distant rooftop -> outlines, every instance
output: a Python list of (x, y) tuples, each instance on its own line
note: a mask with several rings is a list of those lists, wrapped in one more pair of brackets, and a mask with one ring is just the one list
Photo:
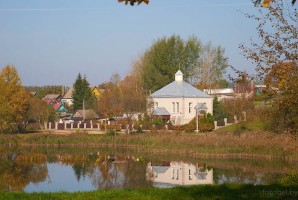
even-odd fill
[(58, 99), (60, 96), (60, 94), (48, 94), (42, 99), (45, 100), (51, 100)]

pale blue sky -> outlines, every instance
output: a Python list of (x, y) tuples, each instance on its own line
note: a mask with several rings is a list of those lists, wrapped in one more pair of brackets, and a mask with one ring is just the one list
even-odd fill
[(23, 85), (72, 85), (78, 73), (86, 74), (87, 78), (93, 86), (108, 80), (113, 73), (118, 72), (123, 78), (129, 71), (132, 60), (136, 58), (158, 38), (175, 34), (185, 39), (192, 35), (196, 36), (204, 43), (210, 41), (215, 45), (220, 45), (225, 48), (230, 64), (238, 68), (253, 72), (251, 63), (240, 55), (239, 43), (244, 43), (248, 45), (251, 37), (256, 38), (256, 23), (246, 18), (240, 12), (255, 12), (257, 8), (255, 8), (250, 0), (151, 0), (149, 5), (127, 6), (115, 0), (0, 0), (0, 67), (10, 64), (15, 65), (22, 79)]

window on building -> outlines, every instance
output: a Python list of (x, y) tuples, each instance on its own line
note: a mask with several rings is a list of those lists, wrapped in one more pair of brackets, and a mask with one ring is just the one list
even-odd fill
[(176, 102), (177, 108), (177, 113), (179, 113), (179, 104), (180, 103)]
[(189, 168), (189, 180), (192, 180), (191, 171)]
[(173, 169), (173, 172), (172, 179), (176, 178), (175, 177), (175, 169)]
[(193, 112), (192, 111), (192, 102), (190, 102), (189, 105), (189, 113)]
[(155, 102), (155, 108), (159, 107), (158, 106), (158, 102)]
[(172, 102), (173, 106), (173, 113), (175, 113), (175, 104), (176, 103)]
[(179, 178), (179, 169), (177, 169), (177, 175), (176, 180), (180, 179)]

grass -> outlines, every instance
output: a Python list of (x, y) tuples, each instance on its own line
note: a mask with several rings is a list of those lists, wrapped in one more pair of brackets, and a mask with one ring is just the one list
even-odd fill
[[(155, 151), (157, 152), (163, 150), (166, 152), (173, 151), (178, 154), (190, 153), (195, 154), (223, 154), (227, 155), (240, 154), (253, 154), (263, 156), (287, 157), (298, 161), (298, 147), (295, 139), (292, 135), (280, 134), (277, 135), (269, 132), (259, 131), (244, 131), (236, 133), (222, 129), (214, 132), (200, 134), (192, 133), (163, 132), (153, 133), (145, 133), (133, 135), (120, 134), (115, 137), (104, 135), (73, 134), (67, 135), (60, 135), (44, 133), (13, 135), (0, 135), (0, 150), (8, 145), (14, 146), (33, 145), (41, 145), (45, 146), (49, 145), (58, 146), (64, 146), (71, 145), (79, 147), (88, 147), (103, 145), (113, 145), (113, 139), (117, 147), (129, 147), (135, 149)], [(255, 124), (253, 126), (257, 127), (259, 125)]]
[(0, 200), (21, 199), (25, 200), (50, 199), (90, 199), (101, 199), (105, 200), (120, 199), (125, 199), (132, 200), (136, 199), (153, 200), (162, 200), (166, 199), (173, 200), (177, 200), (184, 199), (182, 200), (199, 199), (205, 200), (214, 199), (222, 200), (229, 199), (292, 199), (296, 199), (298, 195), (298, 186), (265, 185), (261, 186), (262, 185), (255, 186), (251, 185), (229, 184), (222, 185), (206, 185), (186, 187), (178, 187), (162, 189), (155, 188), (139, 189), (117, 190), (101, 190), (89, 192), (82, 192), (68, 193), (66, 192), (50, 193), (10, 193), (5, 192), (0, 194)]
[(265, 127), (264, 123), (260, 120), (262, 119), (256, 119), (245, 122), (242, 122), (235, 124), (230, 125), (219, 129), (219, 131), (229, 131), (235, 133), (239, 131), (264, 131)]

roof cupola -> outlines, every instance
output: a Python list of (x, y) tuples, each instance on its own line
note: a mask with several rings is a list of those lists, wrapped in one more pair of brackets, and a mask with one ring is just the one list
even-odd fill
[(179, 70), (178, 70), (175, 75), (175, 81), (181, 82), (182, 80), (183, 82), (183, 73)]

